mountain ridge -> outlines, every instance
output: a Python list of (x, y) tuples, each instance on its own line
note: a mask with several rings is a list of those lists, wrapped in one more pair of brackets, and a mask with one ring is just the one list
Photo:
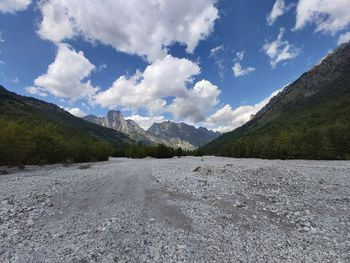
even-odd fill
[(164, 121), (164, 122), (152, 124), (147, 131), (147, 132), (164, 139), (171, 138), (178, 138), (185, 141), (188, 141), (196, 147), (199, 147), (207, 143), (220, 135), (220, 133), (211, 131), (206, 128), (202, 127), (196, 128), (195, 127), (182, 122), (181, 123), (177, 123), (169, 121)]
[[(208, 142), (219, 135), (219, 133), (210, 131), (207, 129), (202, 127), (198, 128), (184, 123), (177, 123), (169, 121), (165, 121), (160, 123), (154, 123), (147, 131), (142, 128), (134, 121), (130, 119), (125, 119), (120, 111), (112, 110), (108, 112), (106, 117), (98, 117), (94, 115), (86, 115), (83, 119), (100, 125), (114, 129), (127, 135), (134, 140), (142, 143), (151, 145), (162, 144), (174, 148), (181, 148), (184, 150), (193, 150)], [(167, 128), (170, 124), (172, 130)], [(157, 131), (161, 129), (161, 132)]]
[(179, 139), (171, 139), (167, 140), (156, 136), (146, 131), (142, 128), (134, 121), (129, 119), (127, 120), (125, 119), (120, 111), (111, 110), (107, 112), (107, 117), (97, 117), (93, 115), (88, 115), (82, 118), (89, 121), (90, 121), (99, 125), (113, 129), (123, 133), (128, 136), (132, 139), (143, 144), (148, 145), (152, 145), (163, 144), (169, 147), (176, 148), (182, 148), (185, 150), (193, 150), (196, 148), (188, 142), (183, 141)]

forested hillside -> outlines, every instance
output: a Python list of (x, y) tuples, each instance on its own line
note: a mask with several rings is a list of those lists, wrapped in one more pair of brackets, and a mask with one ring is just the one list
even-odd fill
[(222, 136), (201, 148), (207, 154), (213, 154), (234, 157), (281, 158), (326, 159), (350, 159), (350, 43), (342, 45), (309, 72), (302, 75), (298, 80), (291, 84), (269, 102), (250, 122), (235, 130)]
[(32, 98), (18, 95), (8, 91), (0, 85), (0, 165), (42, 164), (64, 162), (74, 162), (97, 161), (106, 160), (108, 156), (117, 155), (123, 155), (127, 144), (134, 144), (131, 140), (122, 133), (93, 124), (76, 117), (72, 115), (55, 105)]

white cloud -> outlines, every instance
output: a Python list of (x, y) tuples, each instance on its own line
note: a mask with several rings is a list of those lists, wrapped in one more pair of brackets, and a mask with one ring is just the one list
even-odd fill
[(287, 40), (283, 40), (285, 29), (281, 28), (278, 36), (276, 40), (271, 42), (267, 42), (263, 47), (263, 51), (268, 55), (270, 59), (270, 63), (273, 68), (277, 66), (278, 63), (286, 60), (290, 60), (293, 59), (299, 55), (300, 50), (292, 45)]
[(267, 18), (267, 22), (270, 26), (274, 24), (278, 17), (282, 16), (288, 9), (285, 4), (284, 0), (276, 0), (276, 1), (271, 12)]
[(234, 76), (237, 77), (243, 76), (253, 72), (256, 70), (254, 69), (256, 68), (252, 67), (243, 68), (240, 63), (236, 62), (233, 67), (232, 69), (234, 73)]
[(24, 10), (31, 4), (31, 0), (1, 0), (0, 3), (0, 12), (7, 13), (15, 13), (15, 12)]
[(135, 114), (128, 117), (125, 117), (125, 119), (130, 119), (134, 121), (140, 125), (144, 130), (146, 130), (154, 123), (158, 123), (162, 122), (166, 120), (164, 116), (148, 116), (148, 117), (137, 115), (139, 114)]
[(68, 15), (68, 9), (63, 5), (64, 1), (60, 1), (43, 1), (40, 5), (42, 15), (42, 19), (40, 27), (38, 32), (41, 37), (45, 39), (48, 39), (54, 42), (58, 43), (65, 39), (69, 39), (73, 37), (75, 33), (73, 27), (72, 21)]
[(216, 66), (217, 66), (219, 71), (219, 75), (222, 80), (224, 79), (224, 75), (226, 70), (225, 65), (225, 60), (224, 56), (220, 56), (225, 50), (225, 49), (224, 45), (220, 45), (216, 47), (215, 47), (210, 50), (209, 58), (212, 58), (215, 62)]
[(316, 27), (316, 31), (320, 31), (333, 34), (347, 27), (350, 23), (350, 0), (299, 0), (297, 7), (297, 12), (295, 30), (301, 29), (309, 24), (314, 24)]
[(206, 80), (203, 80), (196, 83), (193, 89), (189, 89), (186, 96), (184, 97), (175, 98), (173, 102), (169, 107), (169, 111), (174, 115), (175, 119), (180, 120), (187, 120), (195, 123), (200, 122), (205, 120), (207, 113), (213, 109), (219, 102), (218, 98), (221, 92), (218, 87)]
[(172, 113), (177, 120), (187, 120), (197, 122), (204, 120), (206, 115), (218, 102), (218, 97), (221, 92), (216, 86), (205, 80), (195, 83), (193, 88), (188, 87), (193, 81), (193, 77), (200, 73), (200, 69), (197, 64), (186, 59), (179, 59), (169, 55), (162, 59), (158, 60), (149, 66), (142, 72), (139, 71), (130, 77), (122, 76), (117, 79), (109, 89), (99, 92), (94, 98), (94, 102), (104, 107), (114, 108), (121, 107), (136, 112), (141, 109), (147, 110), (149, 116), (158, 116), (165, 112)]
[(169, 1), (157, 0), (147, 1), (131, 0), (127, 1), (119, 0), (77, 0), (73, 1), (67, 0), (47, 0), (38, 4), (43, 16), (40, 26), (39, 33), (42, 38), (58, 42), (81, 35), (87, 40), (93, 42), (99, 42), (106, 45), (110, 45), (120, 51), (145, 57), (150, 61), (154, 61), (165, 56), (167, 52), (167, 47), (176, 42), (185, 45), (187, 52), (192, 53), (200, 41), (204, 39), (212, 32), (215, 21), (218, 17), (218, 11), (215, 5), (216, 0), (185, 0)]
[(244, 59), (245, 51), (239, 51), (241, 52), (237, 52), (236, 55), (235, 61), (239, 61), (238, 62), (243, 60)]
[(256, 68), (252, 67), (243, 68), (240, 62), (244, 59), (245, 51), (241, 51), (236, 53), (236, 58), (234, 59), (235, 63), (233, 67), (232, 68), (233, 72), (235, 77), (238, 77), (242, 76), (247, 75), (255, 71), (255, 69)]
[(107, 69), (107, 65), (104, 63), (102, 64), (101, 65), (97, 67), (96, 71), (98, 71), (99, 72), (104, 70)]
[(254, 105), (247, 105), (241, 106), (235, 109), (233, 109), (230, 105), (226, 105), (213, 114), (207, 119), (206, 124), (211, 127), (216, 131), (222, 132), (226, 132), (231, 131), (241, 126), (247, 122), (251, 119), (252, 115), (254, 115), (259, 111), (269, 102), (271, 98), (278, 94), (283, 88), (272, 93), (269, 97), (258, 103)]
[(147, 110), (153, 116), (165, 111), (166, 102), (164, 98), (171, 97), (184, 97), (187, 93), (186, 85), (192, 81), (192, 77), (200, 73), (200, 69), (198, 65), (186, 59), (180, 59), (167, 55), (164, 59), (160, 59), (145, 68), (144, 72), (136, 72), (132, 77), (122, 76), (117, 79), (110, 88), (97, 94), (94, 101), (104, 107), (114, 108), (120, 106), (131, 109), (138, 109), (142, 108)]
[(350, 32), (346, 32), (348, 33), (341, 34), (338, 39), (338, 45), (341, 45), (342, 44), (350, 41)]
[[(92, 87), (89, 80), (85, 80), (90, 76), (90, 74), (96, 67), (85, 57), (83, 52), (77, 52), (67, 45), (65, 44), (59, 44), (57, 54), (55, 60), (48, 68), (47, 73), (36, 78), (34, 82), (37, 90), (48, 92), (55, 96), (63, 98), (68, 98), (72, 100), (85, 97), (91, 97), (97, 90), (97, 88)], [(36, 89), (31, 88), (31, 92)]]
[(72, 108), (60, 107), (67, 111), (71, 114), (77, 117), (84, 117), (84, 116), (88, 115), (88, 114), (84, 112), (84, 111), (79, 108), (75, 107), (76, 108)]
[(218, 45), (220, 46), (215, 47), (210, 50), (210, 54), (209, 57), (213, 57), (215, 58), (218, 54), (224, 50), (224, 46), (222, 45)]
[(47, 92), (46, 94), (45, 89), (31, 86), (32, 87), (27, 87), (25, 88), (26, 92), (32, 95), (35, 95), (36, 94), (40, 96), (45, 97), (47, 96)]

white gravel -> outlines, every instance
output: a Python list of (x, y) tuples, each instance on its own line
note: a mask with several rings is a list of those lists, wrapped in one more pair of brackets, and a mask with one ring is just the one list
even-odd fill
[[(253, 159), (235, 159), (211, 157), (187, 157), (162, 160), (149, 159), (135, 160), (116, 158), (107, 162), (93, 163), (89, 169), (81, 170), (78, 164), (67, 167), (56, 165), (40, 167), (31, 166), (22, 171), (11, 170), (9, 174), (0, 175), (0, 262), (214, 262), (350, 262), (350, 162), (336, 161), (269, 161)], [(0, 167), (0, 172), (7, 168)]]

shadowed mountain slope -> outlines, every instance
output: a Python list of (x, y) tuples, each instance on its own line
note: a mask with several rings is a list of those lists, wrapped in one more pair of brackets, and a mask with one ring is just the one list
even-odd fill
[[(31, 163), (49, 163), (60, 162), (70, 157), (74, 161), (86, 161), (90, 159), (105, 159), (116, 150), (123, 151), (124, 145), (136, 143), (122, 133), (83, 120), (74, 116), (57, 106), (31, 97), (21, 96), (15, 93), (10, 92), (0, 85), (0, 155), (1, 159), (0, 164), (5, 164), (9, 162), (10, 154), (11, 151), (18, 151), (12, 153), (12, 156), (18, 155), (18, 162)], [(82, 152), (78, 151), (80, 147)]]

